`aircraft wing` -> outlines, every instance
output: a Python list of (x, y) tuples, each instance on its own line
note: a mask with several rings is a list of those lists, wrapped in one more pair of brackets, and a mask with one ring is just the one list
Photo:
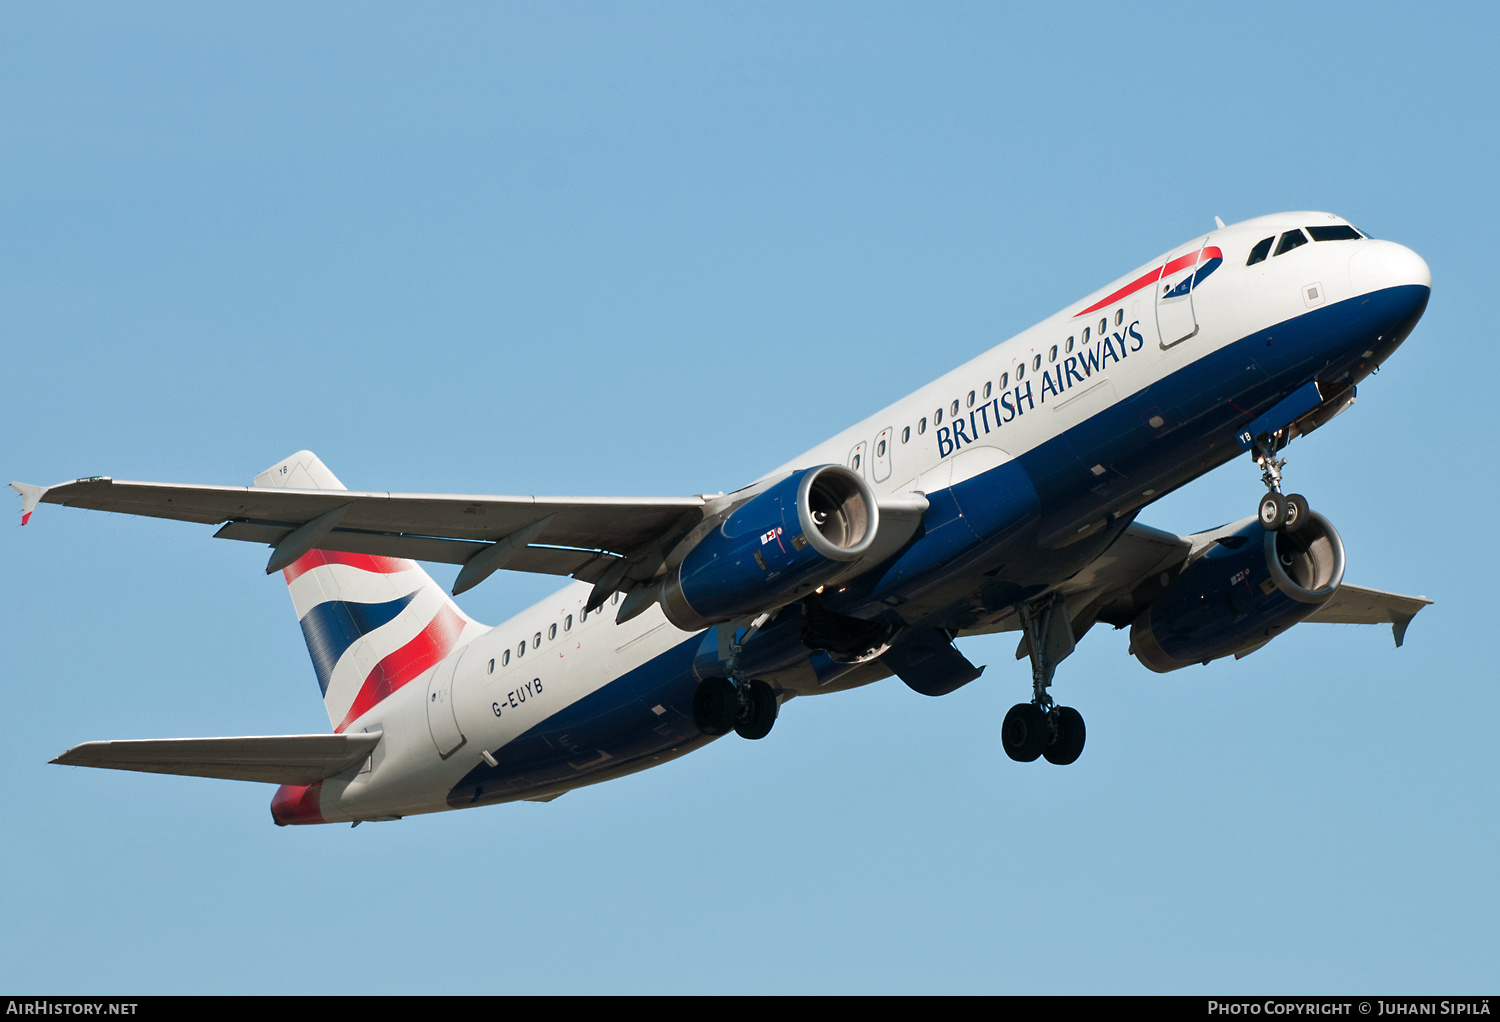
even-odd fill
[(381, 732), (363, 733), (88, 742), (71, 748), (50, 762), (58, 764), (297, 785), (307, 785), (350, 769), (367, 759), (381, 738)]
[(38, 502), (208, 524), (223, 523), (216, 537), (269, 544), (277, 549), (266, 570), (274, 572), (312, 548), (476, 566), (454, 591), (467, 589), (497, 568), (570, 576), (597, 583), (625, 560), (649, 548), (662, 550), (702, 520), (705, 497), (661, 498), (562, 497), (433, 494), (154, 483), (91, 477), (44, 488), (21, 483), (10, 484), (23, 496), (23, 525)]
[(1314, 622), (1362, 624), (1391, 624), (1396, 647), (1402, 646), (1407, 627), (1418, 612), (1434, 602), (1426, 597), (1415, 597), (1345, 584), (1323, 605), (1305, 620)]
[[(1124, 628), (1162, 591), (1163, 579), (1175, 574), (1183, 562), (1209, 545), (1232, 526), (1186, 537), (1132, 522), (1095, 561), (1056, 588), (1066, 599), (1073, 630), (1078, 639), (1096, 620)], [(1407, 627), (1416, 614), (1434, 601), (1422, 596), (1409, 596), (1344, 583), (1334, 595), (1305, 620), (1319, 623), (1390, 624), (1397, 647), (1402, 645)], [(996, 617), (959, 630), (962, 636), (1020, 630), (1020, 620), (1008, 607)], [(1023, 640), (1016, 656), (1023, 657), (1027, 648)]]

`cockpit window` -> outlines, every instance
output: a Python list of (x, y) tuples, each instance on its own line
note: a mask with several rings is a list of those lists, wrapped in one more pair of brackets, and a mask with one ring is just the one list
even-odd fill
[(1248, 266), (1253, 265), (1266, 259), (1270, 252), (1271, 247), (1275, 239), (1274, 235), (1264, 239), (1255, 245), (1252, 249), (1246, 264)]
[(1319, 242), (1345, 240), (1359, 240), (1362, 236), (1353, 227), (1346, 225), (1329, 225), (1325, 226), (1311, 226), (1306, 229), (1314, 241)]
[(1300, 230), (1293, 230), (1283, 234), (1275, 252), (1277, 257), (1309, 242), (1307, 238)]

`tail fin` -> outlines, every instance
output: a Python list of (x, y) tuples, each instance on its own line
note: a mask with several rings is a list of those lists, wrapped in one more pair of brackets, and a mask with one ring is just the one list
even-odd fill
[[(283, 570), (334, 732), (340, 732), (375, 705), (446, 657), (451, 651), (489, 629), (468, 617), (416, 562), (405, 559), (313, 549)], [(311, 451), (300, 451), (255, 477), (255, 486), (318, 489), (347, 489)]]

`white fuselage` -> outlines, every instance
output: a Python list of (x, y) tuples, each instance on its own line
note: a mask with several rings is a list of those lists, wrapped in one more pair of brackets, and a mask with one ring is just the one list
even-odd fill
[[(1246, 266), (1246, 254), (1257, 241), (1292, 228), (1345, 222), (1323, 213), (1291, 213), (1234, 224), (1173, 249), (776, 468), (765, 480), (802, 467), (836, 462), (861, 472), (877, 493), (940, 491), (1022, 456), (1118, 402), (1240, 339), (1315, 310), (1390, 287), (1431, 281), (1423, 261), (1401, 245), (1366, 239), (1313, 244)], [(324, 781), (322, 805), (325, 820), (392, 817), (452, 808), (452, 790), (478, 764), (558, 714), (694, 637), (668, 623), (658, 606), (618, 625), (611, 604), (584, 619), (583, 607), (592, 587), (576, 582), (463, 645), (424, 676), (403, 687), (352, 723), (347, 731), (382, 731), (384, 738), (364, 770)], [(1223, 253), (1211, 285), (1192, 288), (1189, 309), (1167, 306), (1160, 294), (1202, 264), (1157, 280), (1083, 315), (1078, 314), (1173, 261), (1213, 248)], [(698, 738), (616, 771), (598, 769), (607, 751), (579, 747), (576, 781), (517, 786), (511, 796), (486, 801), (547, 797), (689, 751), (710, 739)], [(461, 745), (442, 757), (431, 716), (450, 698)], [(1121, 515), (1156, 499), (1165, 491), (1145, 478), (1110, 510)], [(820, 690), (783, 688), (783, 698)]]

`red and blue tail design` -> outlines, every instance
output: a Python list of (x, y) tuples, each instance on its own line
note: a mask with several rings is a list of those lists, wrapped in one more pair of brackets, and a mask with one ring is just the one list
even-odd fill
[[(415, 562), (405, 559), (314, 549), (283, 570), (334, 732), (340, 732), (399, 688), (423, 674), (457, 648), (487, 630), (463, 613), (445, 592)], [(255, 485), (339, 490), (346, 488), (312, 452), (301, 451), (256, 477)]]

